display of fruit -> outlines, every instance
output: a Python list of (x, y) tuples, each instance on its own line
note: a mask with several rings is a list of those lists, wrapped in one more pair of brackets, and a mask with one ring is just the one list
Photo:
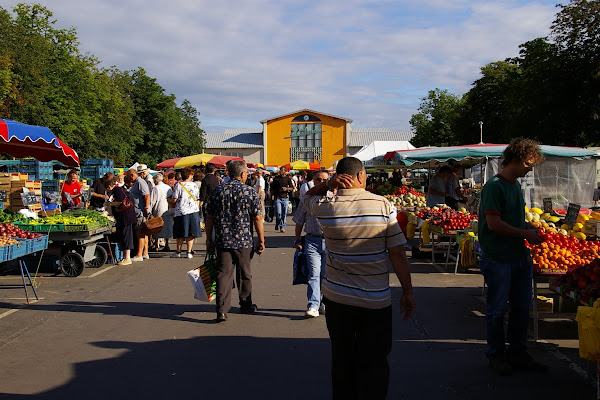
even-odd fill
[(18, 243), (19, 242), (15, 239), (7, 237), (1, 236), (0, 237), (0, 247), (5, 246), (6, 246)]
[(405, 186), (401, 186), (395, 191), (393, 193), (394, 196), (403, 196), (409, 194), (418, 197), (425, 197), (425, 194), (411, 187)]
[(594, 299), (600, 297), (600, 259), (596, 259), (590, 263), (568, 271), (565, 275), (560, 276), (556, 281), (558, 284), (565, 285), (568, 291), (577, 291), (583, 295)]
[[(431, 214), (428, 219), (430, 224), (438, 226), (446, 230), (461, 230), (470, 226), (472, 220), (477, 220), (478, 216), (468, 213), (465, 209), (462, 213), (449, 208), (440, 208), (439, 210), (431, 209)], [(427, 211), (422, 213), (424, 217), (428, 212)]]
[(19, 238), (28, 239), (32, 239), (37, 238), (43, 236), (40, 234), (26, 231), (19, 228), (12, 223), (4, 223), (0, 225), (0, 237)]
[(589, 263), (597, 259), (600, 248), (600, 241), (587, 241), (579, 239), (573, 236), (567, 236), (556, 233), (540, 230), (543, 241), (540, 245), (531, 245), (526, 242), (526, 244), (530, 249), (534, 264), (535, 269), (551, 269), (566, 270), (576, 268)]

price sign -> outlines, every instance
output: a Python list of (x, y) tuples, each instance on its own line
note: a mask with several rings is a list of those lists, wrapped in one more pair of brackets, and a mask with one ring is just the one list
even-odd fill
[(24, 206), (29, 206), (34, 205), (39, 203), (39, 202), (34, 192), (28, 192), (26, 193), (22, 193), (21, 196)]
[(550, 198), (543, 198), (543, 210), (545, 213), (549, 213), (552, 212), (553, 208), (552, 199)]
[(567, 212), (565, 218), (565, 224), (572, 226), (576, 223), (576, 220), (579, 213), (579, 211), (581, 207), (579, 204), (573, 204), (569, 203), (567, 210)]
[(7, 192), (5, 190), (1, 190), (3, 191), (0, 191), (0, 203), (3, 203), (7, 201)]

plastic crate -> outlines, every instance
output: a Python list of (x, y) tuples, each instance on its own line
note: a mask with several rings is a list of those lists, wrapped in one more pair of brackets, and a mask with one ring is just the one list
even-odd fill
[(97, 173), (98, 169), (98, 167), (96, 166), (81, 166), (81, 175), (93, 175)]
[(27, 241), (26, 239), (15, 239), (19, 241), (19, 243), (8, 246), (8, 253), (7, 260), (11, 260), (19, 258), (27, 254), (28, 254), (28, 250)]
[(20, 161), (20, 165), (23, 166), (36, 166), (38, 165), (38, 161), (34, 159), (23, 159)]
[(0, 263), (8, 260), (8, 253), (10, 245), (6, 245), (4, 246), (0, 246)]
[(40, 237), (36, 238), (27, 240), (28, 252), (28, 253), (32, 253), (44, 250), (48, 248), (48, 235), (43, 235)]
[(83, 165), (88, 166), (97, 166), (114, 167), (114, 161), (111, 159), (85, 159)]

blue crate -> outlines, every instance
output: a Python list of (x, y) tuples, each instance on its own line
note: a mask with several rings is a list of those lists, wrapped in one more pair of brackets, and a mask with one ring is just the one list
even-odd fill
[(20, 161), (20, 165), (23, 167), (31, 166), (35, 166), (34, 167), (38, 165), (38, 161), (34, 159), (24, 159)]
[(25, 239), (15, 239), (19, 241), (19, 243), (8, 246), (8, 252), (7, 261), (19, 258), (27, 254), (28, 254), (28, 249), (27, 240)]
[(8, 260), (8, 251), (10, 246), (1, 246), (0, 249), (0, 263), (4, 262)]
[(114, 161), (111, 159), (100, 158), (102, 159), (85, 159), (83, 165), (88, 166), (95, 166), (114, 167)]
[(40, 237), (36, 238), (27, 240), (27, 245), (28, 253), (32, 253), (44, 250), (48, 248), (48, 235), (43, 235)]

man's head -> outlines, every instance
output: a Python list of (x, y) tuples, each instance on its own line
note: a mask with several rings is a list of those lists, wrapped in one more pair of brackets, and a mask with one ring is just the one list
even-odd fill
[(114, 179), (114, 177), (113, 173), (109, 172), (106, 172), (102, 179), (103, 182), (110, 181)]
[(322, 170), (323, 171), (319, 171), (315, 172), (313, 176), (312, 175), (312, 180), (316, 186), (317, 185), (325, 181), (329, 178), (329, 174), (328, 171)]
[(257, 168), (254, 175), (257, 177), (261, 177), (263, 174), (263, 169), (261, 168)]
[(137, 168), (137, 172), (139, 176), (143, 179), (147, 179), (150, 170), (149, 169), (146, 164), (140, 164)]
[(125, 175), (124, 183), (127, 188), (131, 188), (133, 185), (134, 181), (133, 177), (129, 174), (128, 173), (126, 177)]
[(503, 153), (504, 159), (502, 163), (502, 167), (509, 167), (515, 170), (516, 176), (523, 177), (532, 170), (534, 166), (543, 162), (545, 158), (541, 151), (539, 143), (531, 139), (519, 137), (512, 140)]
[(358, 158), (352, 157), (343, 157), (338, 163), (336, 167), (336, 173), (339, 175), (344, 174), (351, 175), (354, 180), (354, 187), (358, 188), (362, 188), (366, 187), (366, 172), (363, 163)]
[(285, 167), (281, 167), (279, 173), (281, 174), (279, 175), (285, 176), (287, 171), (287, 168)]
[(162, 173), (159, 172), (153, 175), (153, 180), (155, 184), (159, 184), (158, 183), (163, 181), (164, 178)]
[(450, 166), (444, 165), (446, 166), (443, 166), (439, 169), (438, 174), (439, 175), (445, 179), (449, 177), (450, 176), (452, 172), (452, 168)]
[(127, 173), (127, 177), (131, 177), (133, 179), (131, 180), (136, 180), (139, 176), (139, 175), (135, 169), (129, 169)]
[(70, 170), (67, 175), (67, 180), (69, 184), (73, 184), (74, 182), (78, 181), (79, 177), (79, 172), (75, 170)]
[(227, 172), (230, 179), (234, 179), (238, 178), (243, 182), (247, 179), (247, 167), (246, 163), (242, 160), (231, 160), (227, 165)]
[(209, 163), (206, 165), (205, 171), (207, 174), (211, 174), (215, 172), (216, 168), (215, 164)]

